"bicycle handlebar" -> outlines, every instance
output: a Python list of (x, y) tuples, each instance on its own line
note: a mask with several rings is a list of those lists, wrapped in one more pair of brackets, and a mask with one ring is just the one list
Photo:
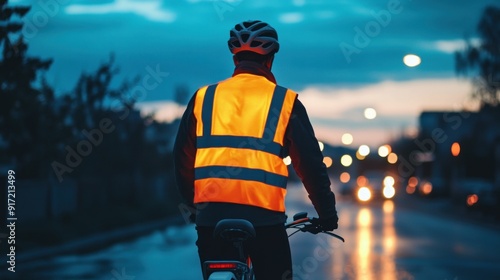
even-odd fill
[(304, 217), (293, 221), (289, 223), (285, 224), (285, 228), (289, 229), (288, 228), (296, 229), (298, 230), (289, 235), (289, 237), (299, 231), (313, 233), (311, 234), (323, 233), (327, 234), (336, 238), (342, 241), (343, 242), (345, 242), (344, 238), (341, 236), (334, 233), (330, 231), (324, 230), (319, 223), (319, 219), (317, 218)]

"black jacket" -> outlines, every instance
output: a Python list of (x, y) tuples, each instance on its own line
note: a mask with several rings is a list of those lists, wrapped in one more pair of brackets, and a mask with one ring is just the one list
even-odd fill
[[(256, 226), (283, 224), (286, 219), (286, 214), (256, 207), (244, 205), (225, 203), (208, 203), (193, 205), (194, 191), (194, 165), (196, 153), (196, 120), (193, 113), (195, 95), (189, 102), (181, 120), (174, 148), (174, 159), (176, 179), (179, 191), (185, 204), (180, 207), (183, 211), (196, 209), (196, 225), (201, 226), (213, 226), (222, 218), (240, 218), (249, 220)], [(286, 131), (284, 145), (284, 154), (289, 154), (292, 160), (293, 167), (296, 173), (301, 179), (320, 218), (325, 219), (336, 216), (335, 197), (330, 188), (330, 182), (319, 146), (305, 108), (301, 102), (297, 99), (292, 110), (292, 114)], [(246, 73), (263, 76), (274, 83), (276, 83), (274, 76), (269, 70), (260, 64), (249, 62), (241, 62), (235, 69), (233, 76), (242, 73)]]

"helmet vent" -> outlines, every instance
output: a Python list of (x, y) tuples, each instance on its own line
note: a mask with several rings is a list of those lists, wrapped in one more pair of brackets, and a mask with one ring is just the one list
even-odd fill
[(267, 26), (267, 24), (262, 22), (261, 22), (257, 24), (252, 27), (252, 31), (260, 30), (261, 29)]
[(263, 48), (267, 48), (271, 46), (273, 44), (270, 42), (268, 42), (262, 45)]
[(244, 27), (247, 28), (248, 28), (257, 22), (258, 21), (245, 21), (247, 22), (243, 22)]
[(278, 39), (277, 38), (277, 34), (275, 32), (269, 31), (265, 31), (267, 32), (262, 32), (260, 36), (265, 37), (269, 37)]
[(250, 34), (241, 34), (242, 41), (245, 43), (248, 41)]
[(252, 41), (250, 45), (252, 47), (257, 47), (261, 45), (263, 43), (256, 41)]

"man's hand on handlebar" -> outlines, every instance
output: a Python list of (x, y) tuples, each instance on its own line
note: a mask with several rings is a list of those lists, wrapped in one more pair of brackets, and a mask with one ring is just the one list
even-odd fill
[(338, 219), (337, 215), (334, 216), (329, 218), (323, 219), (320, 217), (317, 221), (317, 222), (323, 230), (328, 231), (333, 231), (333, 230), (338, 228)]
[(300, 231), (303, 232), (308, 232), (314, 234), (323, 233), (334, 237), (344, 242), (345, 242), (344, 238), (332, 232), (332, 231), (338, 227), (338, 219), (337, 215), (327, 219), (314, 218), (316, 217), (311, 218), (307, 216), (307, 212), (301, 212), (294, 215), (292, 222), (285, 224), (285, 228), (290, 229), (298, 229), (289, 235), (289, 237), (294, 234)]

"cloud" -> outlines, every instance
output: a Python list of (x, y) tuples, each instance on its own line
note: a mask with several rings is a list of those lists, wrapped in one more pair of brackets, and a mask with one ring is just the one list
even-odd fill
[(280, 15), (279, 17), (279, 21), (282, 23), (289, 24), (301, 22), (304, 20), (304, 16), (302, 13), (294, 12), (292, 13), (285, 13)]
[(101, 14), (124, 13), (130, 13), (138, 15), (152, 21), (170, 23), (175, 21), (176, 17), (175, 13), (172, 12), (161, 7), (162, 1), (155, 0), (151, 1), (118, 0), (111, 3), (88, 5), (81, 5), (75, 4), (67, 6), (65, 10), (67, 14)]
[[(466, 46), (466, 41), (463, 39), (455, 39), (453, 40), (440, 40), (429, 42), (423, 43), (422, 46), (428, 49), (437, 50), (446, 53), (451, 54), (457, 51), (459, 51), (463, 50)], [(481, 42), (479, 38), (472, 38), (471, 40), (470, 38), (470, 43), (474, 46), (478, 46)]]
[(305, 5), (306, 3), (306, 1), (304, 0), (293, 0), (292, 3), (294, 6), (301, 7)]
[(170, 101), (151, 101), (147, 102), (141, 102), (137, 103), (137, 106), (141, 112), (142, 115), (148, 115), (154, 113), (154, 119), (161, 122), (167, 122), (169, 123), (181, 117), (185, 109), (185, 106), (182, 106), (174, 102)]

